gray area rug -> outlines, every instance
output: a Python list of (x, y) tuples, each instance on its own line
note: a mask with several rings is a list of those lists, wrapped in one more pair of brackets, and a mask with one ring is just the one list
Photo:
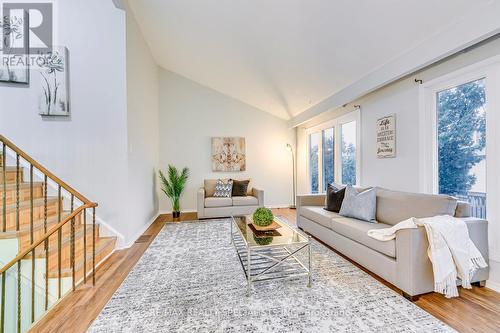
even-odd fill
[(229, 242), (229, 220), (214, 220), (166, 225), (92, 325), (89, 332), (423, 332), (454, 332), (451, 328), (399, 295), (318, 242), (313, 241), (313, 284), (311, 288), (306, 288), (307, 278), (290, 281), (277, 281), (255, 285), (251, 297), (246, 297), (246, 280), (234, 247)]

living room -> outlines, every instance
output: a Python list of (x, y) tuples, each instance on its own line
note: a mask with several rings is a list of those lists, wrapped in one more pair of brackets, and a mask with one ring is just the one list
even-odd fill
[(500, 82), (500, 3), (493, 1), (352, 1), (206, 1), (46, 0), (31, 2), (1, 0), (2, 42), (0, 73), (0, 249), (1, 332), (141, 332), (500, 332), (500, 227), (497, 209), (500, 188), (495, 175), (500, 166), (497, 134)]

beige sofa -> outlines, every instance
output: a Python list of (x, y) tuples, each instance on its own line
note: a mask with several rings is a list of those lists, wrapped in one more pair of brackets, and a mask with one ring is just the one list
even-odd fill
[(250, 185), (246, 196), (237, 196), (229, 198), (213, 197), (213, 194), (215, 190), (215, 184), (217, 180), (211, 179), (207, 179), (204, 183), (204, 187), (200, 188), (197, 195), (197, 213), (199, 219), (209, 218), (226, 217), (234, 215), (244, 215), (251, 214), (259, 207), (264, 207), (264, 191), (254, 188)]
[[(336, 213), (325, 210), (325, 194), (297, 196), (297, 226), (402, 290), (406, 298), (413, 299), (418, 295), (434, 291), (434, 283), (431, 263), (427, 255), (428, 242), (426, 233), (423, 227), (398, 231), (395, 240), (384, 242), (373, 239), (366, 234), (368, 230), (378, 228), (387, 228), (411, 217), (429, 217), (439, 215), (451, 215), (462, 219), (466, 222), (471, 238), (486, 260), (488, 260), (488, 226), (487, 221), (470, 217), (470, 207), (468, 203), (458, 201), (453, 197), (441, 195), (435, 195), (401, 192), (377, 188), (377, 210), (376, 215), (378, 223), (370, 223), (351, 218), (343, 217)], [(478, 271), (473, 278), (472, 282), (478, 282), (481, 286), (488, 279), (489, 269), (485, 268)]]

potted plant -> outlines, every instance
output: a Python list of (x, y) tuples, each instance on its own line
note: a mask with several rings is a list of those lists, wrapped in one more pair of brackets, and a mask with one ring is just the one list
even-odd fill
[(180, 198), (185, 187), (189, 174), (189, 169), (185, 167), (182, 170), (180, 174), (175, 166), (169, 165), (168, 168), (168, 177), (167, 179), (160, 169), (159, 174), (162, 184), (162, 190), (171, 201), (173, 209), (173, 218), (180, 218)]

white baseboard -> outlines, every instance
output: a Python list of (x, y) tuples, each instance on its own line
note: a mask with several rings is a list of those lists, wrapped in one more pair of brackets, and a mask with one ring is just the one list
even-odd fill
[[(172, 214), (172, 211), (170, 210), (161, 210), (160, 212), (159, 210), (159, 215)], [(197, 213), (197, 210), (193, 210), (190, 209), (186, 210), (182, 210), (181, 213)]]
[(277, 205), (266, 205), (266, 208), (275, 209), (285, 209), (290, 208), (291, 205), (289, 204), (281, 204)]
[(493, 290), (497, 292), (500, 292), (500, 283), (489, 280), (487, 280), (486, 283), (486, 287)]
[(131, 247), (136, 241), (154, 222), (159, 217), (160, 213), (156, 213), (153, 217), (152, 219), (151, 219), (145, 224), (143, 226), (140, 230), (135, 233), (135, 234), (128, 243), (124, 244), (122, 244), (116, 248), (121, 249), (126, 249)]

